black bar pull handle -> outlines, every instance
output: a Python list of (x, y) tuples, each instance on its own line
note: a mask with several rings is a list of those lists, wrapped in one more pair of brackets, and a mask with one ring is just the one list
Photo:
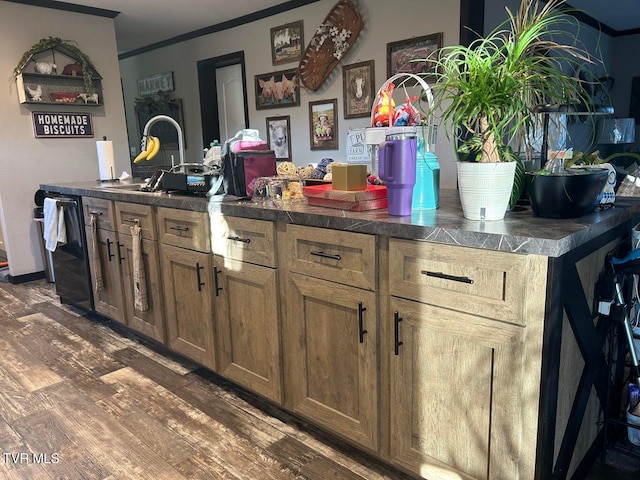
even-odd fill
[(358, 309), (359, 331), (359, 341), (360, 343), (364, 343), (364, 335), (368, 332), (366, 331), (368, 330), (364, 329), (364, 324), (363, 313), (367, 310), (366, 307), (364, 307), (362, 302), (358, 302)]
[(201, 270), (205, 268), (201, 266), (200, 265), (198, 261), (196, 264), (197, 283), (199, 292), (202, 291), (202, 285), (203, 287), (206, 283), (201, 281)]
[(118, 241), (117, 244), (118, 258), (119, 264), (122, 264), (122, 261), (125, 260), (125, 256), (124, 258), (121, 253), (121, 248), (125, 246)]
[(63, 197), (49, 197), (52, 198), (56, 201), (56, 205), (64, 207), (69, 208), (77, 207), (77, 202), (69, 198)]
[(336, 260), (338, 261), (341, 260), (341, 256), (338, 254), (333, 255), (322, 252), (312, 252), (314, 251), (310, 252), (310, 255)]
[(249, 238), (243, 238), (236, 236), (232, 236), (234, 237), (228, 237), (229, 240), (240, 242), (248, 244), (251, 243), (251, 239)]
[(218, 275), (222, 272), (218, 269), (218, 268), (214, 266), (214, 281), (215, 293), (216, 297), (219, 296), (219, 292), (223, 290), (219, 285)]
[(403, 346), (403, 342), (399, 341), (399, 323), (404, 320), (399, 316), (399, 312), (395, 311), (397, 312), (394, 312), (394, 353), (397, 357), (399, 354), (399, 349), (402, 344)]
[(115, 256), (111, 251), (111, 245), (113, 242), (108, 239), (107, 238), (106, 243), (108, 256), (108, 260), (111, 261), (111, 259)]
[(440, 272), (434, 272), (423, 270), (422, 269), (421, 274), (432, 277), (448, 280), (469, 284), (473, 284), (474, 280), (467, 277), (457, 276), (447, 274)]
[(185, 232), (189, 230), (189, 227), (173, 226), (174, 227), (169, 227), (169, 229), (174, 230), (180, 232)]

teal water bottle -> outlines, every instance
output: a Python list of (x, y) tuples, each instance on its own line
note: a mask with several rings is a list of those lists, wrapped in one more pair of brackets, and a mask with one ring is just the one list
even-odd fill
[[(437, 157), (430, 147), (424, 140), (424, 135), (418, 135), (418, 139), (416, 165), (416, 181), (413, 192), (412, 207), (413, 210), (426, 210), (439, 208), (439, 190), (440, 168)], [(433, 137), (435, 137), (435, 126), (433, 126)], [(434, 140), (432, 144), (436, 144)]]

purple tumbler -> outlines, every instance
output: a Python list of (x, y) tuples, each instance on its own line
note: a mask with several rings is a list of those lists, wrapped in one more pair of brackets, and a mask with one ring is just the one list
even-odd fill
[(386, 141), (380, 144), (379, 155), (379, 175), (387, 187), (387, 195), (388, 211), (390, 215), (402, 216), (411, 215), (413, 190), (416, 182), (416, 158), (417, 148), (415, 127), (395, 127), (387, 129), (386, 136)]

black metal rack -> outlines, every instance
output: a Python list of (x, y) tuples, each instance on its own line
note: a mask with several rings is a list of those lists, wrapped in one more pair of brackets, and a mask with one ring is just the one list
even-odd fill
[(548, 135), (550, 114), (562, 114), (578, 116), (587, 116), (612, 115), (614, 111), (613, 107), (608, 105), (593, 105), (589, 106), (581, 104), (548, 104), (537, 106), (533, 112), (537, 114), (543, 114), (543, 136), (541, 150), (541, 158), (543, 167), (547, 159), (548, 145)]
[[(606, 398), (602, 405), (603, 415), (603, 444), (601, 454), (601, 463), (605, 464), (608, 451), (614, 450), (618, 453), (622, 453), (640, 461), (640, 447), (630, 442), (627, 437), (627, 428), (635, 428), (640, 430), (640, 426), (630, 424), (626, 419), (627, 400), (625, 395), (626, 391), (625, 386), (634, 380), (630, 362), (626, 359), (628, 352), (628, 343), (622, 330), (624, 326), (618, 317), (626, 312), (630, 312), (634, 302), (639, 300), (633, 298), (633, 274), (627, 274), (624, 292), (625, 299), (633, 299), (622, 305), (613, 305), (611, 314), (607, 318), (608, 323), (607, 338), (605, 345), (608, 370), (608, 385)], [(640, 335), (633, 335), (634, 339), (640, 339)]]

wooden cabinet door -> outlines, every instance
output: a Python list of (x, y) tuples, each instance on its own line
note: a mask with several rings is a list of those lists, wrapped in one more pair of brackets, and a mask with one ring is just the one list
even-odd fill
[[(521, 433), (523, 428), (523, 397), (527, 383), (522, 374), (523, 327), (391, 296), (391, 318), (384, 319), (383, 353), (389, 361), (390, 403), (390, 460), (426, 478), (441, 478), (442, 470), (454, 470), (460, 475), (455, 478), (492, 479), (530, 478), (520, 472)], [(527, 399), (527, 406), (536, 404)]]
[(156, 340), (164, 343), (166, 340), (161, 289), (161, 280), (158, 249), (156, 242), (142, 239), (142, 258), (146, 283), (147, 299), (147, 310), (143, 312), (135, 307), (133, 263), (133, 237), (128, 235), (120, 235), (119, 239), (125, 258), (122, 263), (122, 270), (125, 311), (128, 326), (133, 329)]
[(168, 245), (160, 245), (161, 263), (165, 297), (168, 344), (170, 348), (211, 369), (216, 369), (216, 358), (214, 344), (214, 326), (213, 299), (214, 291), (211, 264), (211, 255)]
[[(96, 311), (117, 322), (125, 323), (122, 299), (122, 281), (121, 272), (122, 252), (117, 241), (117, 234), (112, 231), (97, 228), (97, 242), (99, 254), (99, 260), (92, 255), (93, 236), (91, 227), (87, 226), (85, 230), (87, 239), (94, 301)], [(96, 274), (98, 267), (101, 273), (102, 281), (102, 288), (96, 293)]]
[(214, 259), (216, 297), (217, 329), (219, 336), (219, 370), (220, 374), (278, 403), (282, 403), (282, 395), (281, 356), (279, 330), (279, 296), (278, 273), (276, 269), (251, 264), (221, 257), (216, 255)]
[(283, 340), (285, 375), (285, 405), (291, 410), (310, 419), (314, 422), (371, 450), (378, 450), (377, 293), (297, 274), (291, 273), (287, 285), (287, 313), (284, 317), (283, 328)]

